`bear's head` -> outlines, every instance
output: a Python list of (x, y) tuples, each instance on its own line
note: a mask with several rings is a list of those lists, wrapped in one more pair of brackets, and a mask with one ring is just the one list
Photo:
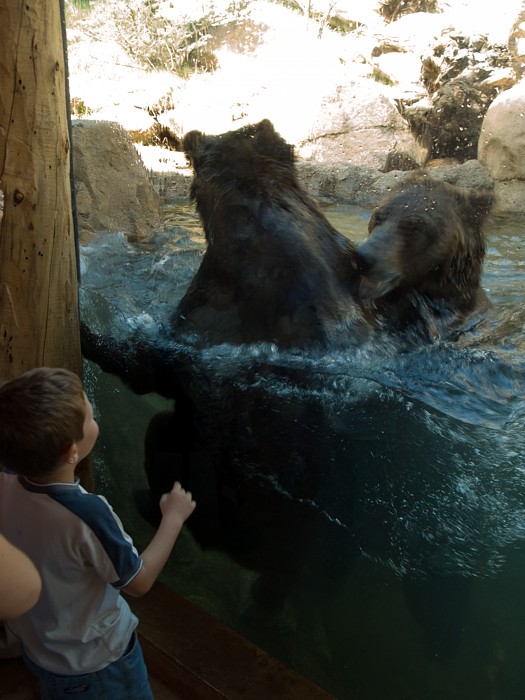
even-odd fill
[(231, 215), (232, 208), (245, 207), (253, 208), (253, 202), (259, 198), (278, 202), (283, 191), (297, 188), (293, 148), (277, 133), (269, 120), (264, 120), (256, 124), (246, 126), (237, 130), (218, 135), (208, 135), (198, 131), (192, 131), (186, 134), (183, 140), (183, 150), (194, 172), (190, 195), (195, 202), (204, 227), (208, 243), (215, 241), (221, 223)]
[(362, 298), (379, 300), (396, 299), (408, 291), (413, 291), (428, 299), (439, 299), (453, 306), (456, 311), (469, 312), (479, 299), (481, 275), (485, 253), (484, 222), (493, 204), (493, 194), (489, 192), (470, 193), (421, 173), (409, 177), (381, 204), (373, 212), (369, 222), (369, 235), (366, 241), (356, 248), (361, 277), (359, 291)]

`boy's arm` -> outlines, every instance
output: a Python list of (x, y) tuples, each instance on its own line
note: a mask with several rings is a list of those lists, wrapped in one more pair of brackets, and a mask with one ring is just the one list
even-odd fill
[(141, 558), (143, 562), (142, 569), (122, 591), (132, 596), (139, 597), (148, 592), (162, 570), (171, 552), (184, 523), (194, 510), (196, 504), (192, 499), (191, 493), (183, 490), (179, 482), (175, 482), (171, 492), (163, 495), (160, 500), (160, 506), (162, 514), (162, 519), (159, 527), (150, 543), (142, 553)]
[(35, 567), (26, 555), (7, 541), (4, 537), (0, 534), (0, 619), (12, 619), (25, 613), (37, 602), (41, 591), (41, 579)]

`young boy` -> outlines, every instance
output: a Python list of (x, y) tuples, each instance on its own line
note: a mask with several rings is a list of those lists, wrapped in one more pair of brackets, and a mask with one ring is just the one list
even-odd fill
[(98, 436), (98, 426), (80, 380), (74, 373), (64, 369), (38, 368), (0, 385), (0, 469), (0, 532), (33, 561), (42, 579), (42, 590), (36, 606), (10, 624), (21, 640), (24, 661), (40, 681), (41, 699), (48, 700), (75, 697), (84, 700), (153, 700), (146, 669), (136, 632), (138, 621), (119, 591), (139, 597), (151, 588), (167, 560), (185, 521), (194, 510), (195, 503), (178, 482), (160, 501), (162, 520), (151, 542), (140, 556), (105, 498), (87, 492), (75, 478), (75, 465), (91, 452)]

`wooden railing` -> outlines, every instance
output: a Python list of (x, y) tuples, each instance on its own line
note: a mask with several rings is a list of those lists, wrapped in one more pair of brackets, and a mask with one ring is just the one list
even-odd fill
[(162, 584), (157, 582), (152, 590), (143, 598), (130, 600), (132, 608), (139, 618), (139, 632), (146, 662), (151, 673), (170, 687), (177, 689), (181, 696), (188, 700), (334, 700), (333, 696), (310, 681), (296, 673), (210, 615), (204, 612)]

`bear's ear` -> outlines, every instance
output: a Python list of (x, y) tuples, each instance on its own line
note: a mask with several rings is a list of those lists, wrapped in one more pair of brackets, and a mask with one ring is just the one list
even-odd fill
[(495, 198), (494, 193), (490, 191), (481, 191), (479, 192), (472, 192), (469, 196), (469, 201), (472, 208), (473, 215), (478, 224), (481, 225), (490, 212), (494, 204)]
[(294, 151), (292, 146), (287, 143), (276, 131), (271, 121), (267, 119), (265, 119), (255, 125), (255, 141), (257, 151), (262, 155), (271, 157), (282, 162), (292, 163)]
[(256, 124), (255, 127), (256, 133), (261, 134), (265, 134), (269, 136), (269, 137), (274, 136), (278, 136), (272, 123), (269, 119), (264, 119)]
[(182, 149), (186, 156), (192, 166), (195, 166), (198, 160), (202, 150), (202, 146), (205, 138), (205, 136), (202, 132), (195, 130), (186, 133), (183, 139)]

